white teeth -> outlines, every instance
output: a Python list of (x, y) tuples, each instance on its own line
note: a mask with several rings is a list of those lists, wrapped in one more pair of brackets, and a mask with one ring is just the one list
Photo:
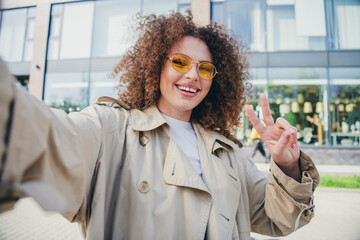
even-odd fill
[(184, 91), (195, 93), (197, 92), (197, 90), (192, 88), (182, 86), (178, 86), (178, 88)]
[(195, 92), (197, 91), (194, 89), (190, 88), (190, 92), (196, 93)]

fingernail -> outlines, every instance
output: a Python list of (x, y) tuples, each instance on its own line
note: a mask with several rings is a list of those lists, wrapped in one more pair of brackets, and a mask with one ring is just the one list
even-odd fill
[(296, 148), (296, 144), (293, 144), (292, 147), (294, 150)]
[(287, 139), (291, 138), (290, 137), (290, 134), (289, 133), (285, 133), (284, 137)]
[(292, 126), (289, 130), (292, 134), (295, 133), (296, 133), (296, 129), (293, 127)]

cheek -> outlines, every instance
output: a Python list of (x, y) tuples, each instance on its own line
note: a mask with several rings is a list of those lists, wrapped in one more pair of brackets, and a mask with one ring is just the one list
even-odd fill
[(172, 87), (174, 83), (178, 81), (182, 76), (184, 74), (182, 74), (171, 69), (163, 69), (160, 76), (160, 89), (161, 87), (165, 88), (169, 88)]
[(207, 91), (207, 94), (209, 92), (212, 85), (212, 80), (207, 80), (204, 84), (204, 86)]

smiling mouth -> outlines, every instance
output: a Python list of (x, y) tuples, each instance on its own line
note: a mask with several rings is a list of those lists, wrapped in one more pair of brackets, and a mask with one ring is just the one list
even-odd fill
[(196, 93), (196, 92), (200, 91), (200, 89), (196, 89), (183, 86), (176, 85), (176, 87), (182, 91), (192, 93)]

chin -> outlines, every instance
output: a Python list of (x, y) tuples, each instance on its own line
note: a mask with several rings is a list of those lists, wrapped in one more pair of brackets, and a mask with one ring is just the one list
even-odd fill
[(199, 105), (197, 104), (192, 103), (190, 104), (182, 104), (178, 105), (178, 109), (182, 111), (191, 111)]

